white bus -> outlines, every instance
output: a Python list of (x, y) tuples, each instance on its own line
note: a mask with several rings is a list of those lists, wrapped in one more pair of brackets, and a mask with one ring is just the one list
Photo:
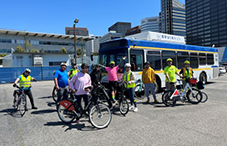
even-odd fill
[[(189, 60), (194, 71), (194, 76), (205, 84), (210, 79), (218, 77), (218, 50), (215, 48), (198, 46), (179, 44), (168, 43), (149, 41), (144, 40), (124, 39), (119, 39), (103, 43), (100, 45), (99, 56), (99, 63), (105, 66), (109, 66), (110, 61), (114, 61), (119, 64), (123, 56), (127, 56), (125, 63), (129, 62), (132, 66), (131, 70), (135, 73), (137, 80), (141, 80), (141, 75), (144, 67), (144, 63), (148, 61), (151, 63), (151, 67), (155, 70), (156, 83), (157, 81), (156, 91), (160, 91), (161, 88), (165, 87), (165, 80), (164, 69), (166, 65), (166, 58), (173, 58), (173, 63), (179, 70), (184, 67), (184, 61)], [(120, 79), (122, 76), (123, 71), (121, 68), (118, 75)], [(107, 82), (107, 75), (103, 77), (103, 82)]]

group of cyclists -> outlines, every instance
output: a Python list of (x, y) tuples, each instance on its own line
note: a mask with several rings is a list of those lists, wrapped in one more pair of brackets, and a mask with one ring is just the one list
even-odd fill
[[(108, 67), (99, 64), (95, 65), (90, 75), (88, 70), (89, 66), (84, 63), (81, 66), (81, 70), (77, 69), (77, 65), (73, 64), (69, 72), (66, 71), (67, 66), (64, 62), (60, 64), (60, 69), (55, 71), (54, 76), (54, 83), (57, 90), (57, 95), (58, 97), (57, 102), (60, 102), (60, 100), (67, 99), (69, 95), (68, 94), (69, 89), (74, 93), (77, 100), (79, 106), (81, 107), (81, 98), (85, 103), (85, 107), (88, 103), (88, 95), (89, 93), (97, 83), (100, 83), (102, 78), (102, 73), (101, 68), (104, 67), (108, 74), (108, 81), (109, 89), (111, 93), (111, 98), (113, 105), (118, 104), (115, 98), (119, 81), (117, 73), (119, 69), (124, 63), (127, 57), (122, 57), (122, 60), (119, 65), (115, 65), (115, 61), (111, 61)], [(167, 90), (175, 90), (176, 76), (177, 75), (183, 80), (183, 84), (185, 84), (185, 78), (193, 78), (193, 71), (190, 66), (190, 62), (186, 60), (184, 63), (185, 67), (178, 73), (178, 69), (172, 64), (173, 60), (170, 58), (166, 59), (167, 65), (164, 69), (164, 73), (166, 77), (166, 86)], [(125, 71), (122, 77), (121, 81), (123, 81), (128, 96), (130, 100), (131, 105), (129, 109), (135, 112), (139, 111), (138, 110), (137, 103), (134, 97), (135, 91), (136, 82), (137, 80), (134, 73), (131, 70), (131, 63), (125, 63), (124, 68), (125, 66)], [(155, 104), (159, 103), (156, 96), (155, 89), (156, 84), (155, 83), (155, 72), (152, 68), (149, 62), (146, 62), (144, 69), (142, 73), (142, 82), (145, 86), (145, 94), (147, 98), (146, 103), (150, 103), (150, 89), (153, 96)], [(26, 95), (29, 97), (32, 107), (32, 109), (38, 109), (35, 105), (31, 90), (31, 81), (36, 79), (30, 75), (31, 71), (30, 69), (26, 69), (16, 80), (13, 85), (14, 87), (19, 82), (20, 87), (23, 87)]]

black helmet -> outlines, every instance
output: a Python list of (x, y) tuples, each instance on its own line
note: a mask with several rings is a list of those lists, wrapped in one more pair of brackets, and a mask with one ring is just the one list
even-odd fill
[(81, 65), (82, 70), (83, 69), (90, 67), (87, 65), (89, 64), (84, 63)]

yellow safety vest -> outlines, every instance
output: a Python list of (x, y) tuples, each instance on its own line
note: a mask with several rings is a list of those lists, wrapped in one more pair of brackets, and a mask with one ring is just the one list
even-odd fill
[[(131, 81), (131, 72), (130, 70), (127, 74), (127, 71), (124, 75), (123, 81)], [(124, 84), (125, 86), (125, 88), (134, 88), (135, 87), (135, 83), (130, 83), (132, 84)]]
[(31, 75), (27, 76), (27, 79), (22, 73), (21, 78), (19, 81), (20, 88), (21, 87), (27, 88), (31, 87), (31, 76), (29, 76)]
[[(189, 68), (187, 72), (187, 70), (184, 66), (183, 70), (183, 74), (185, 78), (186, 77), (192, 78), (192, 68)], [(184, 80), (185, 80), (185, 79), (184, 78)]]
[(74, 70), (76, 69), (71, 69), (70, 72), (72, 72), (70, 76), (71, 79), (75, 74), (76, 74), (80, 71), (78, 69)]

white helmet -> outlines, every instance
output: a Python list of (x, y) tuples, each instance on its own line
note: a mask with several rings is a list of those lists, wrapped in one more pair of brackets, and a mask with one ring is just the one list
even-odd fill
[(130, 67), (131, 69), (131, 64), (130, 63), (126, 63), (125, 66), (126, 67)]
[(31, 70), (27, 68), (26, 68), (24, 72), (32, 73), (31, 72)]

